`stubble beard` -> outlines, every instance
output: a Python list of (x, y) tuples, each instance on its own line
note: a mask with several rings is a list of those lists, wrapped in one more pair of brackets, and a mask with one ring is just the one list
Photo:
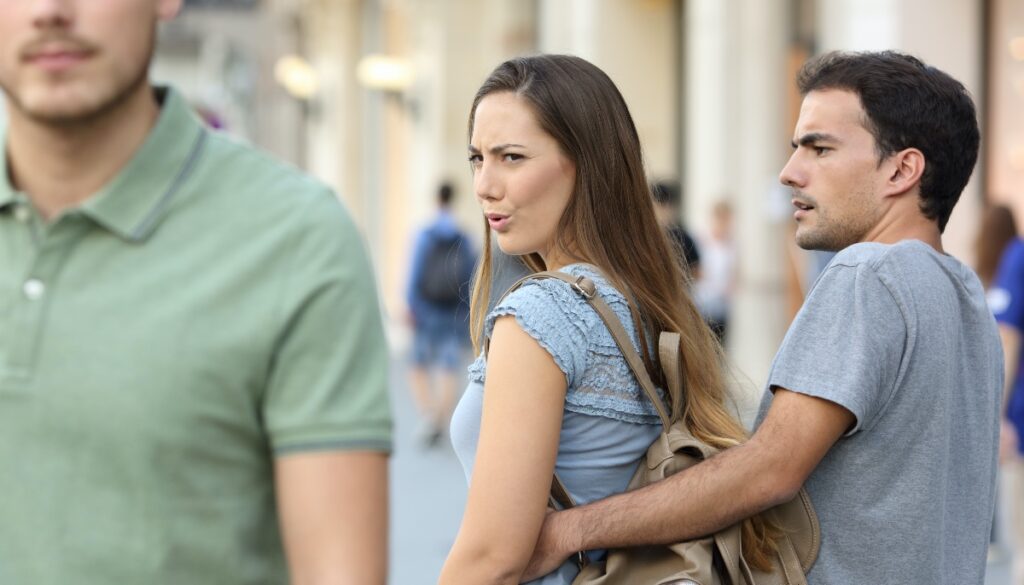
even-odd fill
[[(797, 245), (803, 249), (836, 252), (856, 243), (863, 241), (871, 228), (877, 221), (877, 210), (863, 205), (852, 209), (842, 217), (837, 217), (819, 208), (814, 209), (817, 221), (815, 226), (802, 230), (798, 226), (795, 238)], [(859, 194), (854, 197), (861, 197), (862, 201), (866, 200), (865, 194)]]
[(84, 104), (78, 109), (73, 108), (66, 111), (50, 112), (28, 107), (21, 100), (19, 93), (0, 80), (0, 88), (7, 100), (9, 109), (17, 111), (19, 115), (38, 125), (58, 129), (69, 129), (92, 126), (103, 120), (116, 117), (123, 108), (140, 89), (149, 84), (149, 68), (155, 52), (156, 30), (155, 24), (150, 35), (148, 45), (145, 49), (145, 57), (124, 83), (116, 83), (94, 104)]

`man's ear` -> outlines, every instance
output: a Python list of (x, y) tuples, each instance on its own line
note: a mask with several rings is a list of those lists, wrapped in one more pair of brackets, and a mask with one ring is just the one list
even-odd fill
[(925, 169), (926, 161), (922, 152), (915, 148), (908, 148), (890, 155), (887, 165), (890, 170), (885, 186), (888, 194), (897, 195), (918, 188)]
[(157, 0), (157, 13), (159, 20), (164, 21), (172, 20), (180, 11), (183, 4), (183, 0)]

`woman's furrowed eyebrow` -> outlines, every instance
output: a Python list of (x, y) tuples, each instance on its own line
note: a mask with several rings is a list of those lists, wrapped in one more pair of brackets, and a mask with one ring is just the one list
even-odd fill
[[(493, 146), (488, 150), (492, 154), (499, 154), (511, 148), (526, 148), (522, 145), (513, 143), (506, 143)], [(472, 154), (479, 154), (480, 150), (472, 145), (468, 145), (468, 151)]]

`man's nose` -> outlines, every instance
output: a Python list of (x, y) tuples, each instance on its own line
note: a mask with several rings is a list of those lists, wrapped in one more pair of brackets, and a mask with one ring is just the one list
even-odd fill
[(74, 0), (35, 0), (31, 2), (31, 16), (33, 25), (38, 28), (65, 28), (73, 21), (74, 15)]
[(791, 187), (802, 187), (804, 183), (803, 173), (799, 170), (798, 156), (799, 152), (795, 151), (791, 156), (781, 171), (779, 177), (780, 182), (785, 185)]

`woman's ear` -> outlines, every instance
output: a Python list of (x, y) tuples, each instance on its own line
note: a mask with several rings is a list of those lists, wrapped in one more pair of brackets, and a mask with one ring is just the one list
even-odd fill
[(886, 190), (891, 194), (901, 194), (919, 187), (925, 169), (926, 161), (922, 152), (915, 148), (908, 148), (891, 155), (888, 160), (891, 171), (886, 183)]

